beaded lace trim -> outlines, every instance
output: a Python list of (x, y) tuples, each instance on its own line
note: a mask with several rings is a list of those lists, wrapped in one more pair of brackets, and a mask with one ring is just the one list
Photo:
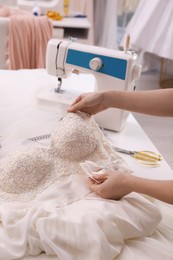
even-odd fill
[(62, 180), (73, 174), (84, 174), (79, 164), (87, 159), (89, 160), (96, 161), (108, 158), (108, 154), (113, 152), (93, 118), (83, 113), (76, 114), (72, 113), (68, 113), (66, 117), (60, 122), (57, 128), (52, 134), (50, 147), (47, 148), (43, 148), (35, 146), (29, 147), (27, 146), (13, 154), (5, 158), (0, 161), (0, 201), (9, 201), (22, 202), (31, 200), (47, 188), (58, 180)]

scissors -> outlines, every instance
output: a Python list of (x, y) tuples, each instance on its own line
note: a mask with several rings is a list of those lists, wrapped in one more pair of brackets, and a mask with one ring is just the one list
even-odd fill
[(145, 150), (143, 151), (132, 151), (123, 149), (118, 147), (112, 146), (113, 149), (117, 152), (118, 152), (130, 155), (131, 156), (136, 159), (139, 163), (149, 166), (154, 167), (154, 166), (158, 166), (160, 161), (162, 160), (162, 156), (160, 154), (150, 151)]

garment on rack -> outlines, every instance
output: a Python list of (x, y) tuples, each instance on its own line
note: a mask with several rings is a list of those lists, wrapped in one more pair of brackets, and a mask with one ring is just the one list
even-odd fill
[(94, 3), (94, 43), (95, 45), (113, 49), (117, 49), (117, 0), (106, 0), (108, 1), (100, 0), (95, 0)]
[[(160, 0), (152, 0), (154, 1), (146, 0), (141, 0), (132, 18), (127, 26), (126, 30), (126, 34), (130, 34), (131, 38), (132, 48), (138, 50), (140, 53), (140, 60), (143, 65), (144, 70), (157, 68), (157, 69), (161, 66), (156, 66), (160, 61), (159, 57), (162, 57), (173, 60), (173, 51), (172, 53), (173, 39), (172, 35), (173, 27), (173, 0), (167, 0), (164, 1)], [(144, 55), (147, 53), (152, 55)]]
[(44, 68), (45, 66), (46, 52), (47, 44), (48, 40), (52, 37), (52, 24), (46, 16), (41, 16), (37, 17), (29, 13), (29, 12), (18, 9), (12, 8), (2, 5), (0, 7), (0, 17), (4, 17), (9, 18), (8, 27), (8, 37), (6, 49), (7, 53), (7, 68), (12, 69), (23, 69)]

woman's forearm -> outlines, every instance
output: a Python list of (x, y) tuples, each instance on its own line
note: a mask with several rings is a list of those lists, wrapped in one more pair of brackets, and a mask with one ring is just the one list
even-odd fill
[(150, 196), (157, 199), (170, 204), (173, 204), (173, 180), (154, 180), (146, 179), (131, 175), (129, 175), (128, 177), (127, 175), (128, 181), (128, 185), (131, 191), (140, 193), (146, 195)]
[(112, 107), (127, 110), (132, 112), (136, 112), (150, 115), (161, 116), (173, 116), (173, 89), (162, 89), (162, 90), (140, 91), (133, 92), (123, 91), (117, 91), (111, 90), (105, 91), (104, 96), (105, 102), (107, 103), (107, 107)]

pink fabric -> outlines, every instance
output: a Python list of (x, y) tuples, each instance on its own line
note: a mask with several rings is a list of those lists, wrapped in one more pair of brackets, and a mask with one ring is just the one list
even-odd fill
[(5, 6), (0, 6), (0, 16), (9, 17), (9, 24), (8, 49), (8, 53), (9, 61), (8, 68), (13, 70), (20, 69), (24, 69), (43, 68), (45, 67), (46, 55), (47, 41), (52, 37), (52, 24), (46, 16), (41, 16), (37, 17), (25, 11), (17, 9), (11, 9)]
[(1, 4), (0, 7), (0, 17), (6, 17), (10, 16), (11, 12), (11, 9), (10, 11), (9, 7), (6, 6)]

